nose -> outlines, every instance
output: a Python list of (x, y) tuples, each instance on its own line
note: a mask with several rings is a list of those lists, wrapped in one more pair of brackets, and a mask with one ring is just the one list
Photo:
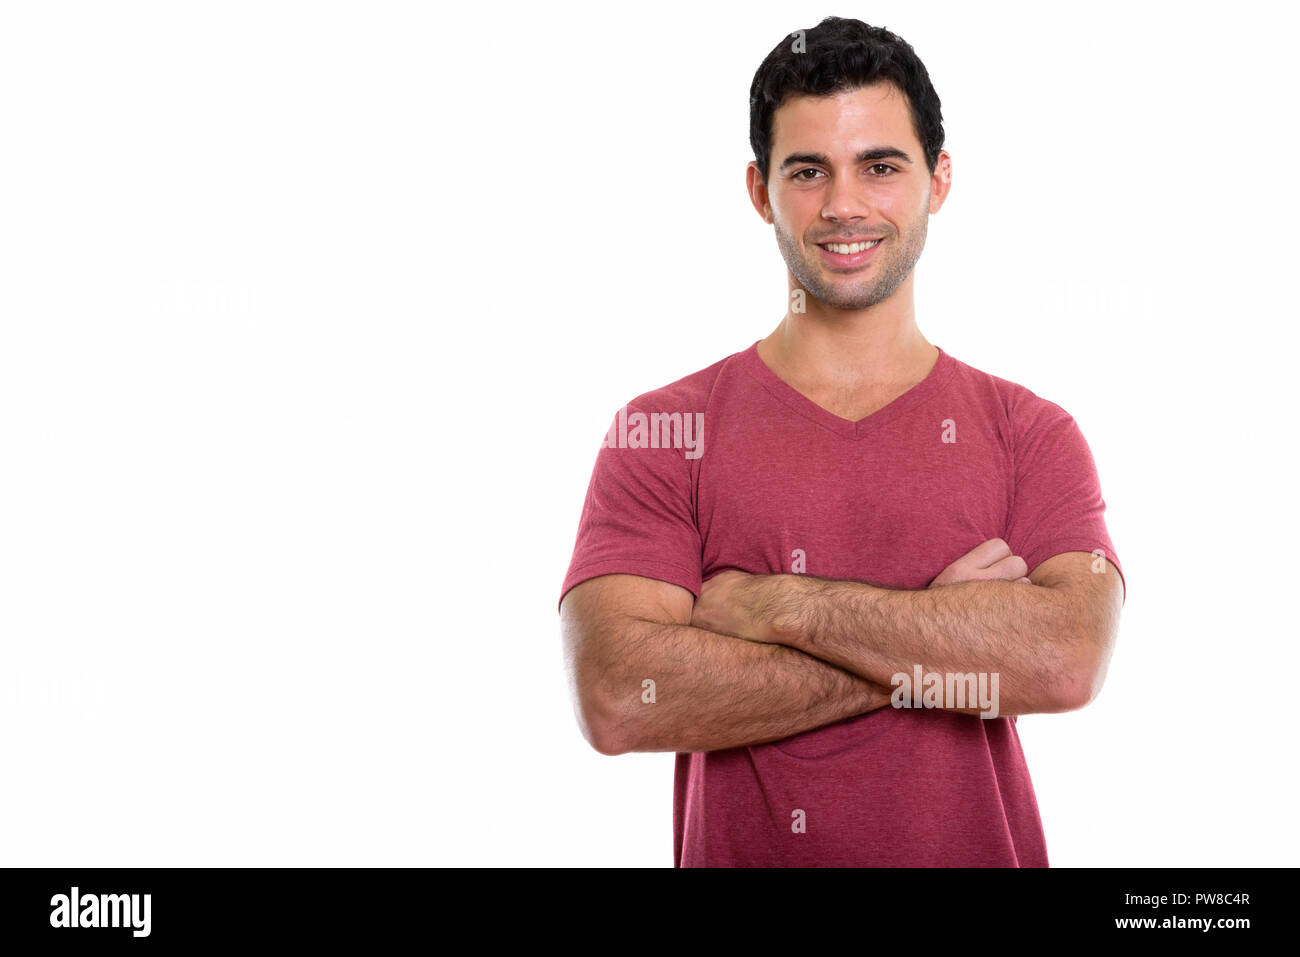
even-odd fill
[(858, 183), (851, 178), (839, 177), (833, 180), (827, 193), (825, 205), (822, 211), (823, 218), (838, 221), (847, 221), (859, 218), (870, 218), (871, 210), (867, 198), (866, 190)]

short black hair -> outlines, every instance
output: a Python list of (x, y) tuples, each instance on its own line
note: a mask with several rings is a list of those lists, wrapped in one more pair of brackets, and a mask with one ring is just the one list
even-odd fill
[[(768, 53), (755, 74), (750, 91), (750, 140), (764, 185), (768, 182), (774, 113), (787, 98), (804, 95), (827, 96), (884, 81), (892, 83), (905, 94), (910, 106), (914, 131), (923, 148), (929, 173), (933, 174), (944, 139), (941, 105), (924, 65), (908, 43), (885, 28), (872, 26), (855, 19), (828, 17), (809, 30), (793, 32)], [(803, 32), (802, 41), (790, 39)]]

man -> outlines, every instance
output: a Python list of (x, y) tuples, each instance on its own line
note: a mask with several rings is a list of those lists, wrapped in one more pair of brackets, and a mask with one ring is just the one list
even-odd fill
[(830, 18), (774, 48), (759, 68), (751, 90), (750, 200), (775, 234), (789, 271), (791, 306), (773, 333), (745, 350), (629, 403), (616, 417), (597, 459), (560, 603), (566, 654), (582, 732), (599, 752), (676, 751), (675, 862), (678, 866), (1047, 866), (1048, 858), (1036, 801), (1015, 726), (1016, 715), (1079, 709), (1095, 697), (1104, 677), (1125, 595), (1120, 566), (1108, 537), (1096, 467), (1076, 423), (1063, 409), (1020, 386), (969, 367), (925, 340), (914, 319), (913, 277), (931, 215), (940, 209), (952, 183), (938, 99), (912, 47), (889, 32), (851, 20)]

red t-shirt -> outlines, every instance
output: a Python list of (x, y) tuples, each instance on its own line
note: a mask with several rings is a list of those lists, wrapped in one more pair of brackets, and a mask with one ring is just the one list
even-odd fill
[[(1105, 507), (1092, 454), (1071, 415), (1023, 387), (970, 367), (942, 352), (925, 380), (858, 423), (835, 416), (795, 390), (763, 363), (756, 344), (701, 371), (638, 398), (617, 414), (597, 458), (562, 594), (587, 579), (616, 572), (676, 583), (698, 597), (701, 583), (723, 569), (862, 580), (893, 588), (922, 589), (951, 563), (987, 539), (1002, 537), (1031, 569), (1060, 552), (1100, 550), (1123, 576), (1103, 519)], [(674, 809), (675, 865), (686, 866), (1048, 866), (1048, 857), (1036, 800), (1013, 718), (887, 707), (769, 744), (677, 755)], [(804, 812), (802, 829), (792, 823), (793, 808)]]

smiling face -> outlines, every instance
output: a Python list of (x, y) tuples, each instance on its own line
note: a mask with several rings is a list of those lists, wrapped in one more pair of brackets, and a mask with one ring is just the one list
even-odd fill
[(773, 117), (771, 164), (766, 191), (751, 162), (750, 185), (755, 204), (775, 228), (778, 245), (792, 275), (808, 294), (831, 308), (862, 310), (888, 299), (911, 274), (925, 244), (929, 215), (941, 207), (950, 183), (950, 157), (941, 151), (933, 177), (926, 166), (924, 152), (914, 132), (906, 96), (892, 84), (881, 83), (826, 97), (799, 97), (782, 104)]

